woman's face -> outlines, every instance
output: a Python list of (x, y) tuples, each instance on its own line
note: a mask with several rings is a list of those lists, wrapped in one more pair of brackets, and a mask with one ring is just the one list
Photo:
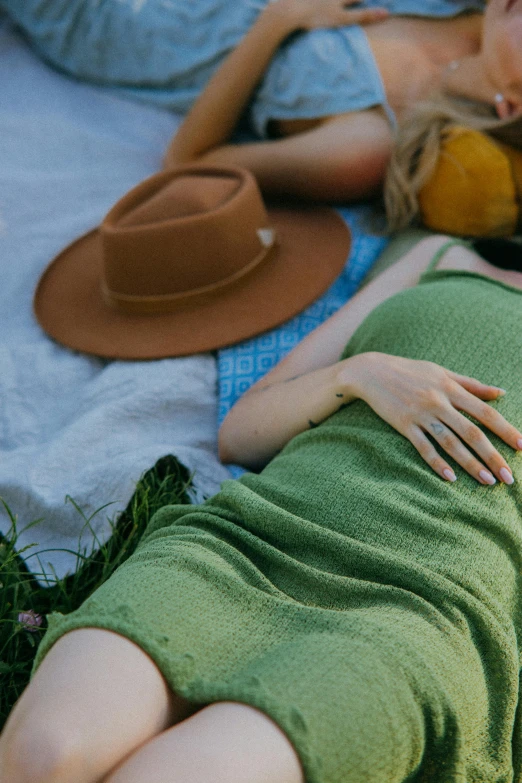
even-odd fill
[(482, 51), (487, 77), (491, 83), (498, 114), (503, 118), (522, 115), (522, 0), (489, 0), (484, 16)]

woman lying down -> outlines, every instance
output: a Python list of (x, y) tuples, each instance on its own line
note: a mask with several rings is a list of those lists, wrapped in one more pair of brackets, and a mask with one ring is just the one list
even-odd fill
[(236, 404), (221, 427), (220, 446), (223, 459), (265, 469), (225, 483), (219, 493), (199, 507), (169, 506), (155, 514), (135, 554), (73, 614), (53, 616), (38, 653), (34, 678), (11, 714), (0, 744), (0, 780), (14, 783), (369, 783), (425, 782), (436, 783), (498, 783), (522, 779), (520, 717), (518, 712), (522, 534), (521, 514), (522, 442), (522, 269), (497, 268), (461, 242), (435, 236), (423, 241), (321, 326)]

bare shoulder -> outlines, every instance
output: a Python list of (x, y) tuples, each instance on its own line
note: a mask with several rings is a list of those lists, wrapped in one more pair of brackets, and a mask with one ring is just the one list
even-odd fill
[(437, 234), (420, 240), (412, 249), (378, 276), (367, 286), (386, 287), (399, 282), (406, 286), (415, 285), (419, 277), (426, 269), (430, 262), (443, 247), (447, 244), (447, 249), (441, 256), (436, 265), (437, 270), (454, 270), (471, 272), (500, 281), (517, 288), (522, 288), (522, 272), (510, 269), (504, 269), (489, 262), (471, 247), (462, 242), (456, 237)]
[(417, 242), (403, 255), (373, 279), (369, 286), (376, 283), (380, 285), (387, 285), (390, 280), (396, 281), (401, 280), (405, 286), (416, 284), (420, 276), (426, 269), (431, 261), (439, 250), (453, 238), (439, 233), (430, 236), (422, 238)]
[(437, 266), (438, 269), (445, 270), (451, 270), (468, 271), (482, 275), (518, 288), (522, 288), (522, 272), (511, 269), (505, 269), (495, 265), (486, 260), (474, 250), (465, 246), (456, 244), (448, 248), (448, 250), (443, 256)]

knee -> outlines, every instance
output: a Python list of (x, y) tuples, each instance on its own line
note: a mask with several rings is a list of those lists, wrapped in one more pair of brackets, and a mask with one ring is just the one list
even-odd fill
[(66, 726), (55, 720), (52, 711), (52, 705), (49, 705), (49, 716), (39, 716), (32, 714), (18, 718), (14, 716), (12, 721), (8, 723), (0, 739), (0, 780), (12, 783), (71, 783), (86, 783), (91, 780), (86, 775), (87, 764), (82, 749), (80, 739)]

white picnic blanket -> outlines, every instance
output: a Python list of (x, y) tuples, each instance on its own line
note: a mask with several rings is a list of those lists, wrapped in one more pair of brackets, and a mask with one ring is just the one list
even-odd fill
[[(52, 257), (74, 238), (98, 224), (113, 203), (134, 185), (160, 168), (162, 153), (178, 122), (171, 112), (119, 98), (110, 90), (79, 83), (50, 69), (32, 53), (5, 18), (0, 20), (0, 496), (17, 516), (19, 530), (38, 518), (40, 522), (19, 537), (19, 547), (35, 542), (38, 546), (25, 552), (29, 568), (36, 572), (43, 563), (47, 572), (62, 576), (76, 565), (74, 554), (62, 550), (76, 550), (81, 531), (83, 544), (88, 550), (94, 535), (102, 542), (111, 534), (109, 520), (125, 507), (141, 474), (163, 455), (174, 454), (194, 475), (193, 481), (197, 500), (216, 491), (228, 472), (218, 461), (216, 451), (216, 366), (212, 355), (148, 362), (106, 362), (61, 348), (45, 336), (32, 316), (32, 298), (39, 276)], [(70, 496), (88, 518), (104, 504), (112, 504), (91, 519), (92, 532), (66, 496)], [(8, 515), (0, 509), (0, 530), (5, 533), (10, 524)], [(35, 552), (47, 550), (36, 559)]]

